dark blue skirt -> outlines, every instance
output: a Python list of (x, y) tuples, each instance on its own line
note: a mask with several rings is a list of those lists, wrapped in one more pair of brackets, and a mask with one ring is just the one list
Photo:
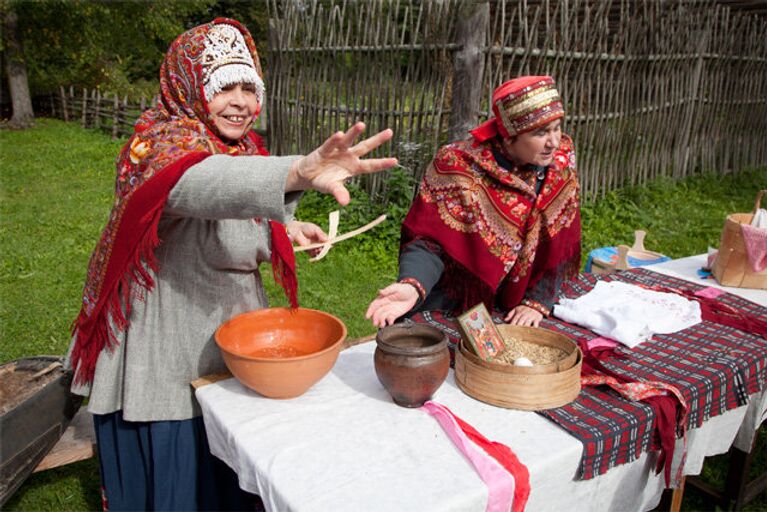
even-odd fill
[(121, 411), (105, 415), (94, 415), (105, 509), (116, 511), (131, 510), (256, 510), (262, 507), (259, 498), (240, 489), (234, 472), (223, 462), (210, 453), (202, 417), (179, 421), (131, 422), (123, 420)]

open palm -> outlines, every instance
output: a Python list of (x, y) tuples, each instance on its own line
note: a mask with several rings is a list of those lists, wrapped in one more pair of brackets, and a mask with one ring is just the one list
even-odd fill
[(390, 139), (394, 133), (389, 129), (384, 130), (369, 138), (365, 139), (354, 145), (354, 141), (365, 129), (364, 123), (358, 122), (346, 132), (337, 132), (326, 140), (321, 146), (297, 161), (295, 165), (295, 175), (298, 181), (296, 189), (310, 188), (323, 193), (332, 194), (341, 205), (346, 205), (351, 200), (344, 181), (354, 176), (377, 172), (397, 165), (397, 158), (385, 158), (365, 159), (361, 158)]
[(412, 285), (403, 283), (394, 283), (379, 291), (378, 296), (372, 301), (367, 310), (366, 314), (366, 318), (371, 319), (372, 323), (379, 328), (384, 326), (393, 324), (395, 320), (409, 311), (414, 307), (418, 300), (418, 293)]

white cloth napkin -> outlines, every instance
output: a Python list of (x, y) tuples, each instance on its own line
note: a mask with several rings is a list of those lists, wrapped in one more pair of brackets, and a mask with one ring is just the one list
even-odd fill
[(763, 208), (759, 208), (755, 214), (750, 224), (752, 226), (758, 228), (767, 228), (767, 210)]
[(576, 299), (563, 299), (554, 308), (554, 315), (562, 320), (588, 328), (598, 334), (615, 340), (631, 348), (649, 339), (656, 333), (666, 334), (682, 330), (701, 322), (700, 304), (675, 294), (652, 291), (636, 286), (620, 282), (609, 282), (599, 281), (591, 291)]

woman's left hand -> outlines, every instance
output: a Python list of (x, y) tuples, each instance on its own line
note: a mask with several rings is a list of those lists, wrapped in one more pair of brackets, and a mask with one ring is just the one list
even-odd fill
[(536, 310), (527, 306), (520, 305), (509, 311), (509, 313), (504, 317), (504, 321), (513, 325), (538, 327), (543, 318), (543, 314)]
[[(328, 238), (327, 234), (318, 226), (312, 223), (294, 220), (285, 224), (289, 239), (296, 245), (301, 246), (306, 246), (315, 243), (327, 242)], [(321, 247), (308, 251), (311, 256), (316, 256), (321, 251)]]

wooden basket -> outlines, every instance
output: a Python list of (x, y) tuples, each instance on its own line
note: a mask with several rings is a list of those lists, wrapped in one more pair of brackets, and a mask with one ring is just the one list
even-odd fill
[(720, 285), (727, 286), (745, 288), (767, 289), (767, 269), (760, 272), (754, 272), (749, 263), (741, 228), (741, 224), (750, 224), (760, 205), (760, 201), (766, 190), (761, 190), (756, 197), (754, 209), (751, 213), (734, 213), (727, 216), (723, 229), (718, 253), (713, 266), (712, 273)]
[(461, 341), (456, 352), (455, 367), (455, 378), (459, 388), (470, 396), (484, 402), (501, 407), (525, 410), (541, 410), (563, 406), (577, 398), (580, 391), (580, 379), (582, 355), (576, 343), (565, 336), (546, 329), (503, 325), (498, 328), (505, 340), (511, 337), (527, 342), (557, 347), (566, 351), (567, 356), (554, 364), (525, 367), (488, 362), (482, 360), (468, 350)]
[(592, 265), (591, 272), (595, 274), (608, 274), (620, 270), (625, 270), (631, 268), (628, 258), (650, 262), (663, 258), (663, 254), (645, 249), (644, 244), (644, 240), (646, 232), (642, 230), (636, 230), (634, 244), (630, 247), (623, 245), (617, 245), (618, 255), (617, 260), (613, 262), (604, 261), (597, 258), (592, 259)]

